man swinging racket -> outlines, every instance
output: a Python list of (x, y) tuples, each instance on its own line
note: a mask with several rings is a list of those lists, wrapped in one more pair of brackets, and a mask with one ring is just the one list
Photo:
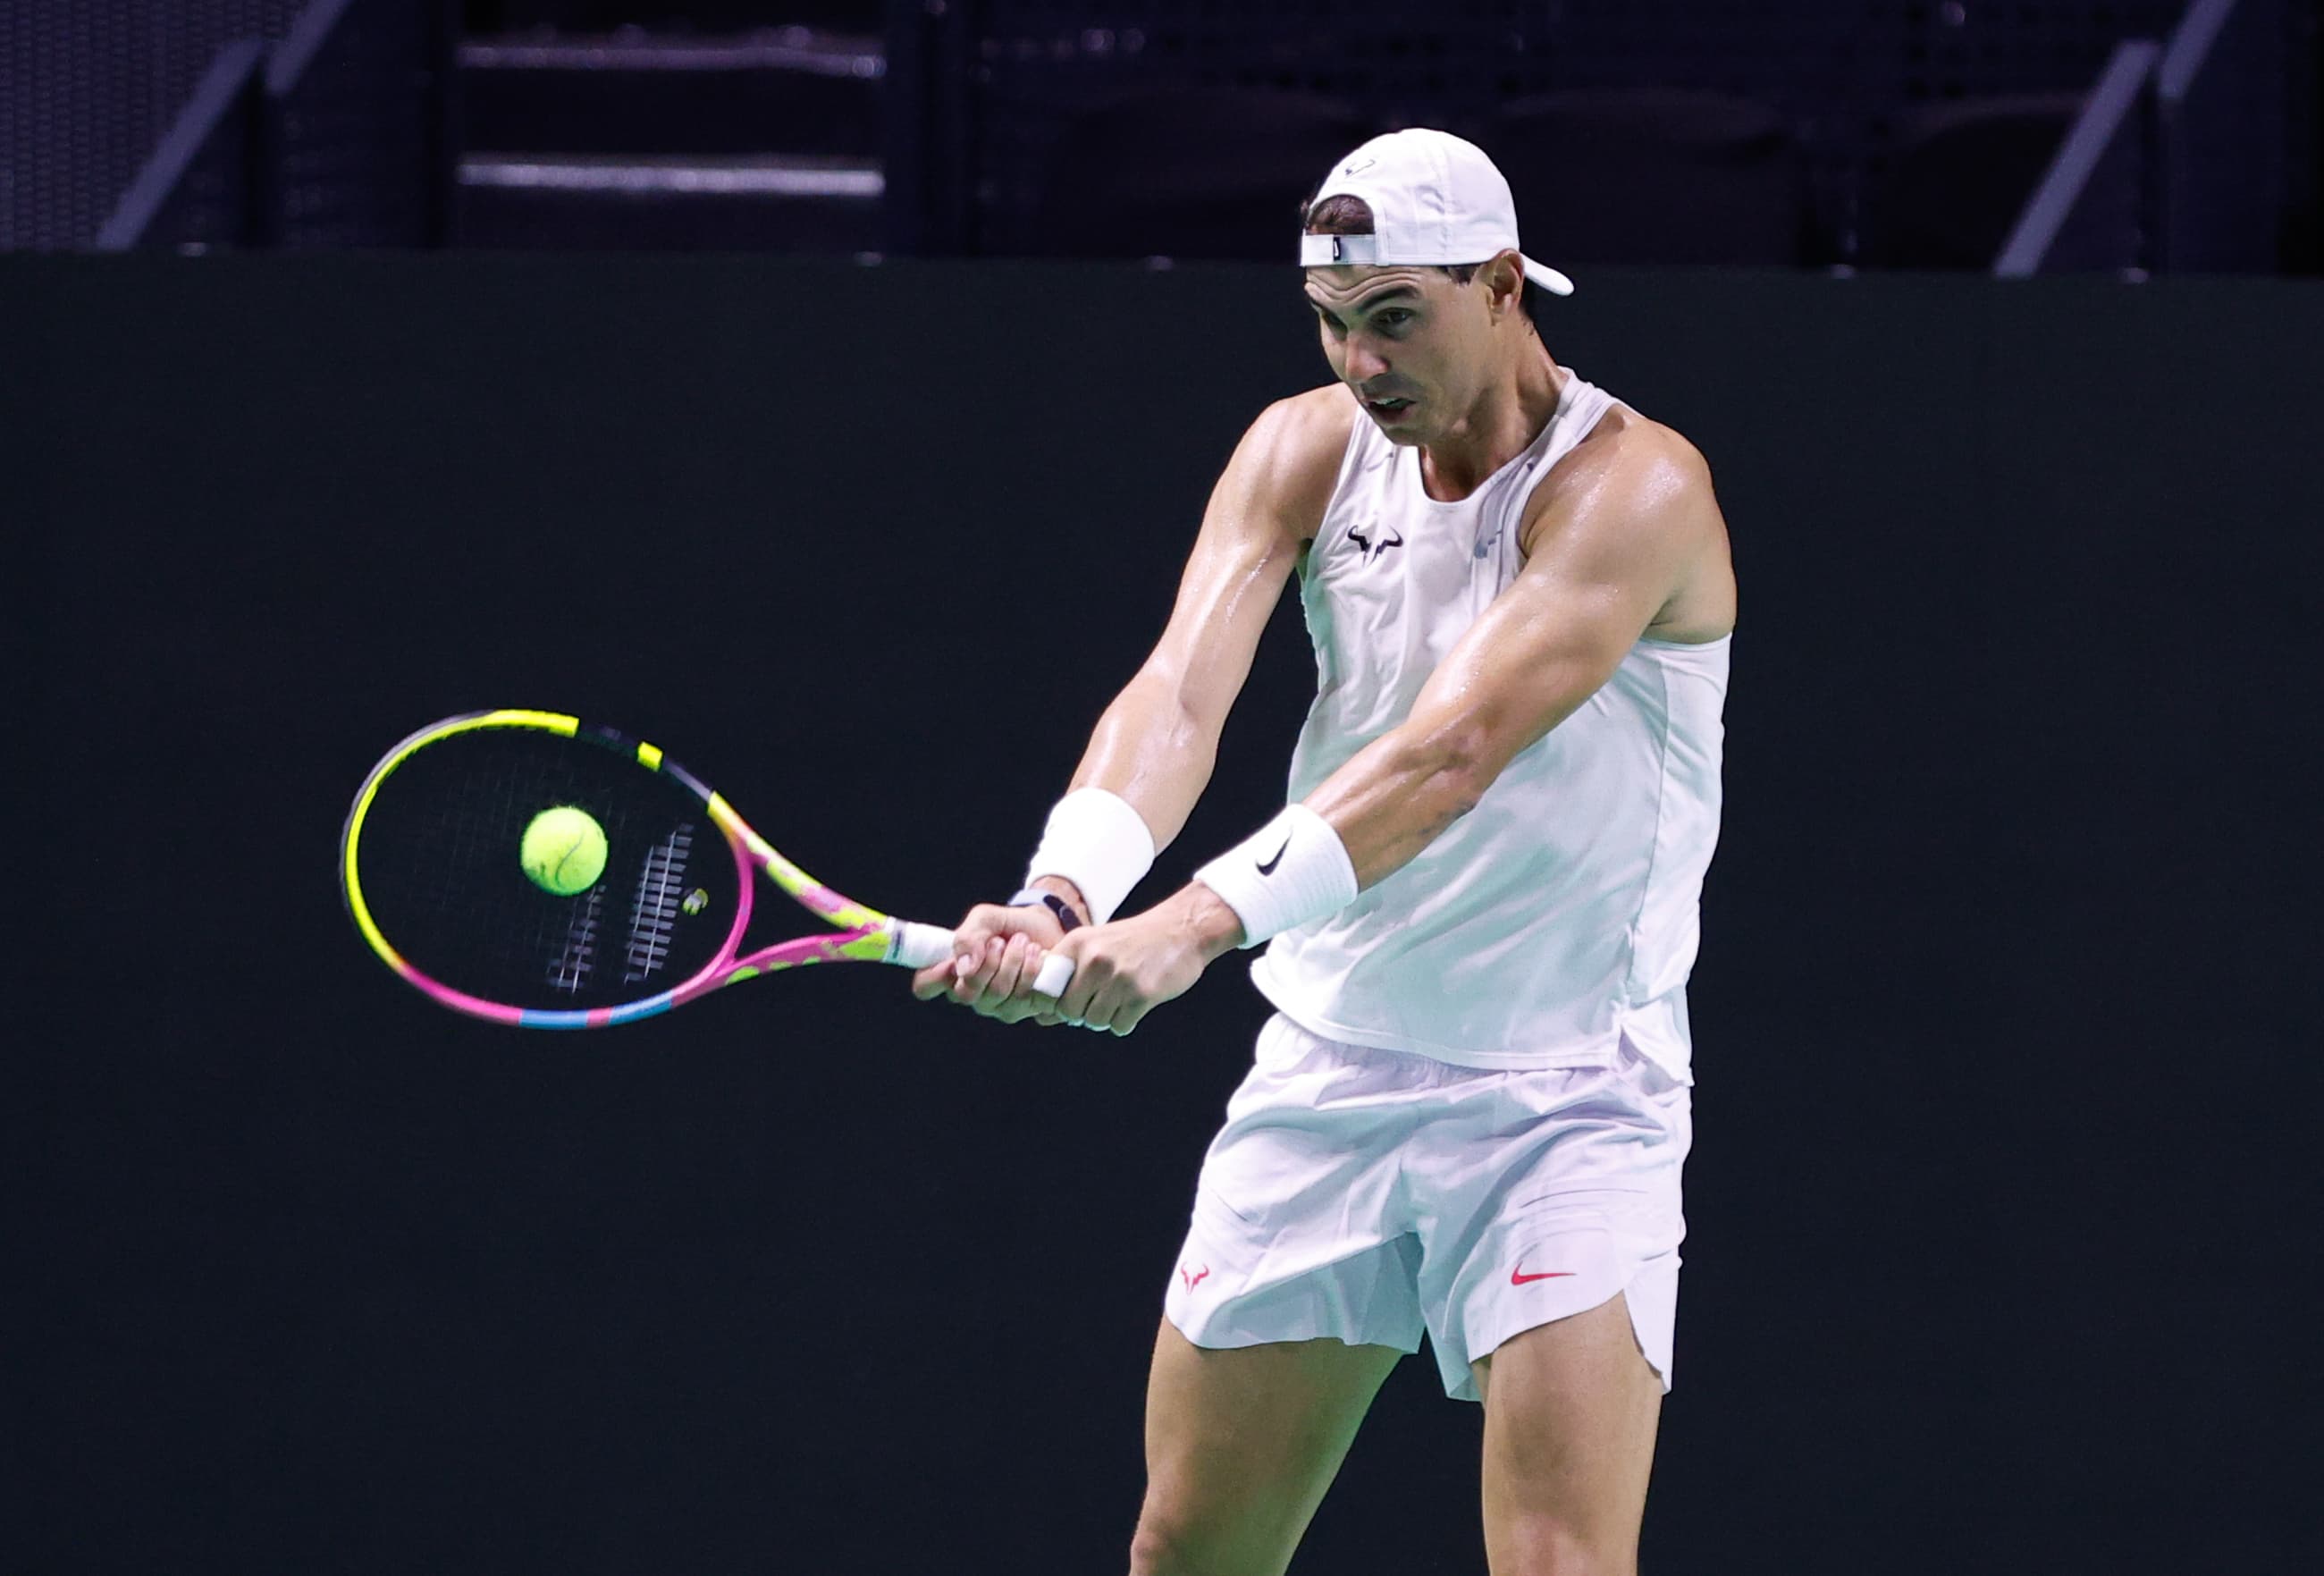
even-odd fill
[[(1147, 1424), (1148, 1487), (1130, 1558), (1133, 1576), (1258, 1576), (1283, 1571), (1388, 1370), (1428, 1332), (1448, 1394), (1484, 1405), (1483, 1513), (1494, 1576), (1633, 1571), (1662, 1395), (1670, 1387), (1691, 1075), (1685, 984), (1697, 951), (1699, 897), (1720, 825), (1721, 719), (1737, 598), (1724, 523), (1700, 453), (1553, 360), (1522, 305), (1526, 286), (1566, 295), (1565, 276), (1522, 256), (1508, 186), (1481, 150), (1437, 131), (1406, 130), (1364, 143), (1330, 174), (1306, 207), (1300, 259), (1334, 383), (1271, 405), (1242, 439), (1214, 490), (1161, 642), (1104, 714), (1011, 905), (978, 907), (960, 927), (959, 957), (914, 982), (993, 1016), (1129, 1033), (1228, 950), (1265, 946), (1252, 977), (1276, 1009), (1204, 1164), (1152, 1362)], [(1287, 808), (1151, 909), (1111, 917), (1193, 809), (1273, 604), (1296, 567), (1322, 683), (1294, 752)], [(1031, 982), (1051, 952), (1075, 968), (1061, 998), (1035, 995)]]

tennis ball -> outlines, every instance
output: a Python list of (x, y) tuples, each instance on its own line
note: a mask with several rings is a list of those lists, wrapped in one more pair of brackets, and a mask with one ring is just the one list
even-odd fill
[(586, 890), (597, 881), (606, 863), (608, 850), (606, 835), (595, 819), (581, 808), (558, 806), (542, 812), (529, 824), (521, 840), (521, 859), (525, 874), (543, 889), (560, 896), (573, 896)]

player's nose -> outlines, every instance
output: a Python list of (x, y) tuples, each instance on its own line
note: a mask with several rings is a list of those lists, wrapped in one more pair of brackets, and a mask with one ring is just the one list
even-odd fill
[(1360, 337), (1351, 337), (1346, 353), (1345, 377), (1351, 384), (1363, 385), (1376, 382), (1388, 372), (1388, 364), (1383, 355)]

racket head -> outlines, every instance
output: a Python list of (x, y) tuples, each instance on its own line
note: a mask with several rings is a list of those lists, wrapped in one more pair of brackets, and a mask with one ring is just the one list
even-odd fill
[[(594, 1028), (652, 1015), (728, 982), (753, 905), (753, 834), (707, 787), (650, 744), (559, 713), (504, 710), (462, 714), (428, 725), (397, 744), (371, 771), (355, 797), (343, 832), (339, 871), (349, 913), (371, 949), (405, 981), (442, 1004), (482, 1018), (528, 1028)], [(544, 890), (523, 871), (519, 852), (526, 828), (541, 811), (562, 805), (584, 809), (604, 828), (608, 847), (603, 872), (589, 888), (567, 897)]]

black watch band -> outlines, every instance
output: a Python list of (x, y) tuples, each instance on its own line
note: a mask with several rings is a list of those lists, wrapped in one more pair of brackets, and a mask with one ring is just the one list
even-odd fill
[(1040, 889), (1028, 888), (1020, 890), (1010, 899), (1008, 905), (1011, 907), (1041, 905), (1049, 908), (1058, 920), (1065, 931), (1070, 932), (1085, 923), (1066, 900), (1054, 893)]

